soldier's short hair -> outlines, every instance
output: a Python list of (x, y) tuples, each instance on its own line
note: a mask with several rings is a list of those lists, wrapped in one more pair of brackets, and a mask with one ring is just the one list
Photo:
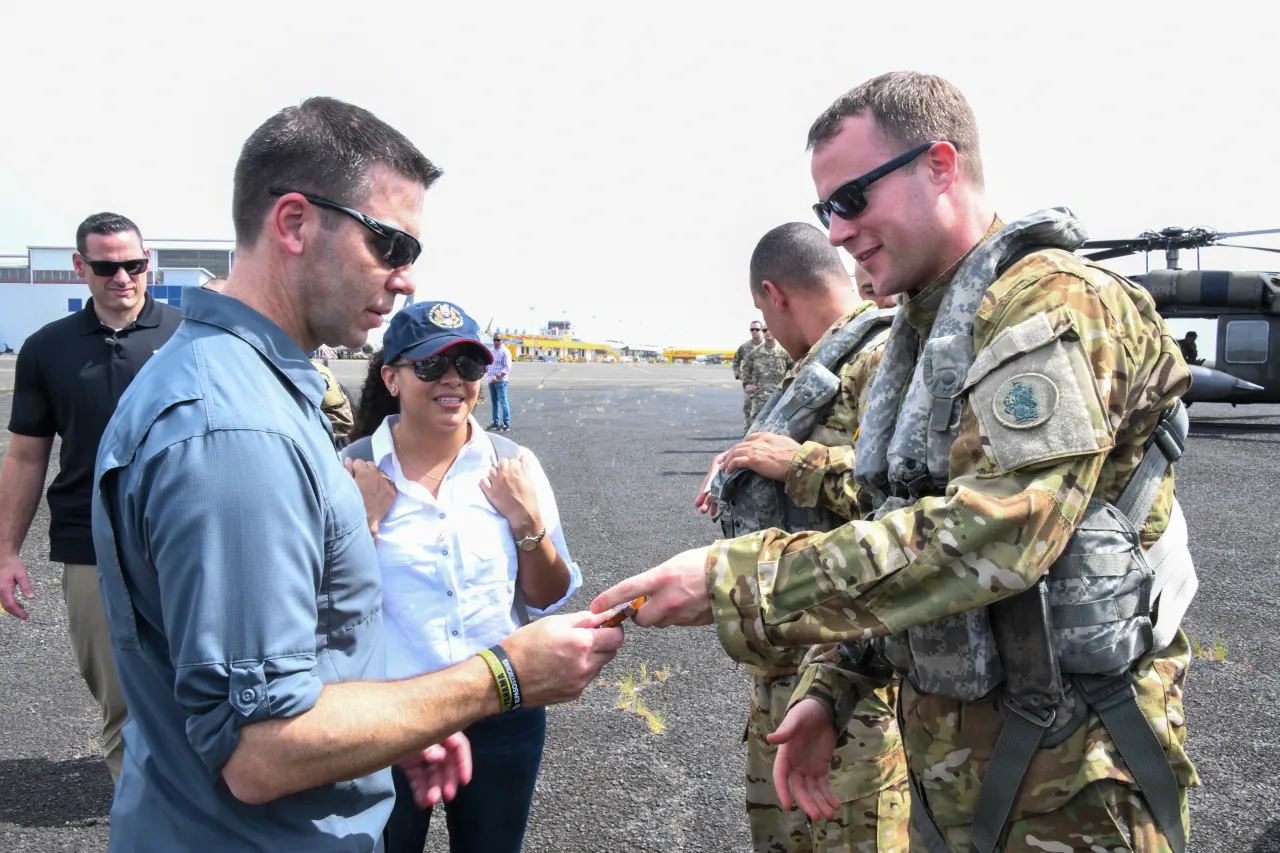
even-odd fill
[(311, 97), (295, 107), (284, 108), (257, 128), (244, 143), (235, 168), (232, 212), (237, 245), (253, 247), (262, 231), (264, 217), (276, 202), (269, 190), (277, 188), (317, 195), (346, 206), (357, 206), (369, 196), (368, 171), (373, 164), (381, 164), (429, 189), (442, 172), (402, 134), (363, 108), (329, 97)]
[(977, 124), (969, 104), (957, 87), (941, 77), (910, 71), (886, 73), (865, 82), (842, 95), (813, 123), (808, 133), (807, 150), (815, 149), (838, 135), (841, 123), (845, 118), (870, 112), (881, 132), (905, 151), (930, 141), (949, 141), (957, 148), (961, 167), (972, 184), (981, 187), (984, 183)]
[(87, 251), (87, 237), (92, 234), (103, 236), (119, 233), (132, 232), (137, 234), (140, 243), (142, 236), (138, 227), (133, 221), (122, 215), (109, 212), (102, 212), (88, 216), (79, 226), (76, 233), (76, 250), (83, 258)]
[(755, 248), (750, 261), (750, 285), (753, 292), (763, 293), (762, 283), (767, 280), (774, 284), (815, 290), (827, 287), (834, 281), (844, 287), (849, 287), (849, 276), (835, 248), (830, 245), (827, 235), (815, 226), (800, 222), (791, 222), (773, 228), (762, 237)]

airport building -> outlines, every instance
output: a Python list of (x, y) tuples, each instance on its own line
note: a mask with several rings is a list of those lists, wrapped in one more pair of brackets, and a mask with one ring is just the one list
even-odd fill
[[(72, 261), (75, 245), (62, 246), (31, 246), (22, 254), (0, 255), (0, 348), (6, 345), (17, 351), (27, 337), (46, 324), (82, 309), (91, 295), (88, 286), (76, 274)], [(214, 278), (226, 278), (234, 259), (233, 241), (199, 240), (148, 240), (144, 243), (151, 252), (152, 261), (147, 280), (149, 293), (157, 300), (180, 308), (183, 288), (200, 286)]]
[(571, 320), (552, 320), (536, 334), (510, 329), (496, 329), (485, 331), (485, 337), (494, 333), (501, 333), (515, 360), (524, 361), (611, 362), (621, 361), (620, 354), (613, 345), (607, 342), (596, 343), (580, 341), (574, 335)]

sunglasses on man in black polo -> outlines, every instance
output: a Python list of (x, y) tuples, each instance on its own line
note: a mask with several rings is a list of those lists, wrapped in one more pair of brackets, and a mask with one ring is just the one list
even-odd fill
[(487, 367), (486, 363), (472, 356), (463, 354), (439, 354), (422, 360), (401, 360), (392, 367), (412, 366), (418, 379), (425, 382), (436, 381), (445, 375), (450, 365), (454, 366), (460, 378), (469, 382), (477, 381), (485, 374)]
[(101, 260), (91, 260), (81, 255), (82, 261), (90, 267), (95, 275), (106, 278), (113, 278), (119, 269), (123, 268), (130, 277), (140, 275), (146, 271), (149, 263), (147, 258), (125, 260), (121, 261)]
[(422, 252), (422, 244), (416, 237), (402, 230), (373, 218), (357, 210), (336, 203), (325, 198), (299, 191), (274, 188), (269, 190), (270, 195), (281, 196), (296, 192), (313, 205), (330, 209), (346, 214), (359, 222), (374, 234), (374, 246), (377, 253), (391, 268), (395, 269), (411, 265), (415, 262)]
[(813, 209), (824, 227), (829, 228), (832, 214), (850, 221), (865, 211), (868, 204), (866, 191), (869, 186), (880, 179), (910, 163), (939, 142), (931, 141), (918, 146), (872, 170), (836, 188), (825, 201), (813, 205)]

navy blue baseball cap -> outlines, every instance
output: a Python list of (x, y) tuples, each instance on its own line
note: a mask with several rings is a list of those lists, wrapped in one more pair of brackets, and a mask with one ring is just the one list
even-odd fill
[(383, 363), (389, 365), (401, 358), (415, 361), (428, 359), (453, 346), (471, 344), (484, 361), (491, 363), (493, 359), (491, 352), (481, 339), (479, 325), (457, 306), (449, 302), (423, 301), (407, 305), (394, 315), (383, 338)]

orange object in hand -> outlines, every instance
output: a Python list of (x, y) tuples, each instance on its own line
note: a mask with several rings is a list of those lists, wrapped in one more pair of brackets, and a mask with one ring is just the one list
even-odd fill
[(611, 614), (610, 618), (603, 622), (600, 627), (618, 627), (629, 617), (634, 617), (635, 613), (647, 600), (647, 596), (641, 596), (633, 600), (614, 607), (610, 612)]

